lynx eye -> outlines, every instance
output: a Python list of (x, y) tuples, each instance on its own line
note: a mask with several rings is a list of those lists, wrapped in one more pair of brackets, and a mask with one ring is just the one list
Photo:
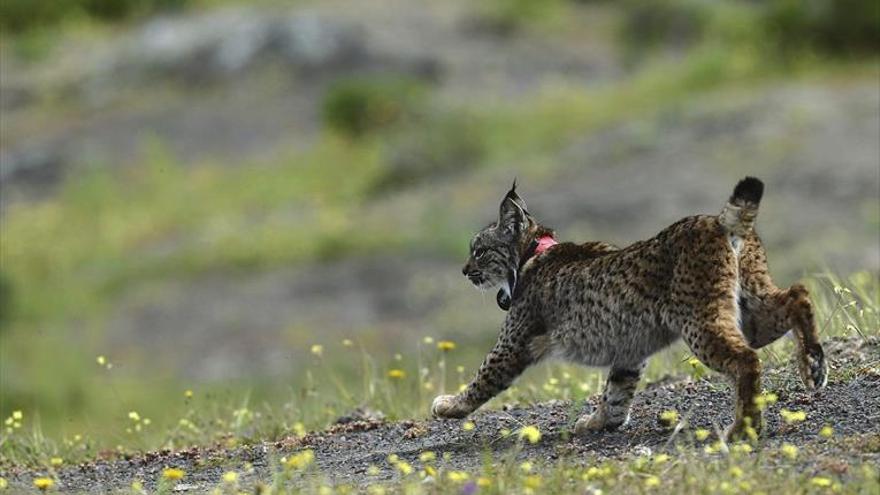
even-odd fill
[(482, 257), (485, 255), (487, 250), (484, 248), (479, 248), (474, 251), (474, 257), (478, 259)]

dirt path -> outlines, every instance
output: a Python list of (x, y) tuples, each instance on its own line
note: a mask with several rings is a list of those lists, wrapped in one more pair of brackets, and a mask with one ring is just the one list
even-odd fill
[[(97, 461), (59, 471), (60, 489), (71, 492), (105, 492), (128, 487), (133, 480), (143, 480), (149, 488), (165, 466), (182, 467), (188, 474), (178, 491), (202, 491), (216, 485), (225, 471), (251, 464), (254, 470), (242, 477), (245, 484), (272, 480), (272, 464), (281, 456), (306, 448), (313, 449), (319, 473), (337, 483), (359, 484), (392, 481), (397, 475), (386, 460), (391, 453), (419, 467), (419, 454), (429, 450), (437, 453), (440, 466), (475, 471), (482, 466), (484, 453), (490, 451), (495, 459), (527, 459), (538, 464), (566, 457), (587, 464), (598, 460), (674, 450), (676, 444), (690, 442), (687, 429), (675, 434), (657, 425), (660, 413), (673, 408), (689, 423), (688, 429), (700, 427), (717, 431), (730, 421), (730, 391), (714, 377), (707, 380), (673, 379), (650, 385), (635, 398), (631, 423), (619, 431), (572, 438), (568, 434), (578, 413), (596, 405), (592, 400), (586, 405), (556, 401), (529, 406), (482, 411), (470, 418), (476, 428), (466, 432), (458, 420), (410, 420), (391, 422), (367, 418), (351, 420), (303, 437), (229, 450), (206, 448), (175, 452), (151, 453), (127, 460)], [(837, 339), (827, 344), (832, 370), (828, 388), (815, 393), (804, 391), (791, 366), (772, 368), (765, 373), (765, 387), (778, 393), (779, 402), (768, 409), (763, 446), (770, 449), (784, 442), (796, 444), (805, 454), (797, 468), (805, 470), (860, 461), (880, 462), (880, 339)], [(539, 443), (519, 448), (514, 435), (504, 438), (500, 432), (505, 429), (514, 431), (524, 425), (536, 425), (543, 434)], [(12, 487), (27, 487), (33, 477), (43, 473), (23, 470), (7, 474)], [(779, 409), (806, 411), (807, 421), (792, 426), (780, 421)], [(833, 424), (835, 435), (828, 441), (817, 434), (824, 424)], [(367, 474), (370, 465), (380, 468), (378, 474)]]

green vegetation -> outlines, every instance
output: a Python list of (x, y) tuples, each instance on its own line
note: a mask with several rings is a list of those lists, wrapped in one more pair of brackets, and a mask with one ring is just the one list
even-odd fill
[(360, 137), (369, 132), (398, 125), (415, 118), (425, 105), (426, 90), (423, 84), (416, 80), (404, 77), (384, 76), (380, 77), (345, 79), (336, 82), (328, 90), (323, 100), (322, 111), (323, 122), (328, 128), (350, 137)]
[(698, 43), (721, 43), (759, 51), (771, 59), (792, 61), (796, 57), (811, 53), (852, 56), (876, 54), (880, 46), (880, 7), (871, 0), (823, 0), (808, 2), (793, 0), (773, 0), (768, 2), (680, 0), (661, 2), (647, 0), (632, 0), (627, 3), (628, 8), (620, 31), (621, 37), (631, 56), (669, 48), (686, 49)]
[(771, 39), (775, 41), (783, 52), (789, 55), (807, 49), (839, 55), (868, 54), (876, 54), (880, 46), (880, 6), (875, 2), (867, 0), (823, 0), (807, 2), (800, 2), (796, 0), (776, 0), (768, 3), (760, 23)]
[(409, 125), (390, 135), (384, 148), (383, 157), (386, 166), (374, 185), (375, 193), (381, 193), (420, 183), (477, 167), (483, 162), (487, 151), (480, 120), (463, 111), (453, 112), (436, 111), (425, 118), (420, 119), (417, 125)]
[(145, 15), (162, 11), (183, 9), (191, 0), (4, 0), (0, 5), (0, 28), (6, 31), (17, 33), (37, 29), (47, 29), (73, 17), (88, 17), (103, 21), (118, 21), (141, 15)]

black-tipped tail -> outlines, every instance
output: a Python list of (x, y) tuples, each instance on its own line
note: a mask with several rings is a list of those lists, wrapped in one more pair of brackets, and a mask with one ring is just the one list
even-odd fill
[(733, 235), (740, 237), (746, 236), (753, 228), (758, 211), (758, 207), (763, 194), (764, 185), (759, 179), (752, 177), (746, 177), (737, 184), (731, 196), (719, 215), (719, 220), (722, 226)]
[(729, 202), (735, 204), (746, 203), (750, 203), (754, 205), (758, 205), (762, 199), (764, 188), (763, 182), (755, 177), (748, 176), (737, 183)]

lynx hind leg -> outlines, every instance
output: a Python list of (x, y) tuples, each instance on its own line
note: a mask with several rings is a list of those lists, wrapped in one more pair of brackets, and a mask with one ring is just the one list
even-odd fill
[(759, 349), (779, 339), (789, 331), (793, 331), (797, 345), (797, 359), (800, 376), (808, 388), (822, 388), (827, 382), (827, 368), (822, 347), (820, 343), (813, 310), (808, 291), (803, 285), (797, 284), (787, 289), (778, 289), (769, 277), (765, 254), (758, 238), (754, 236), (745, 241), (740, 262), (741, 282), (741, 307), (743, 314), (742, 330), (752, 348)]
[(575, 434), (581, 434), (592, 431), (609, 430), (614, 430), (627, 423), (629, 419), (630, 406), (644, 367), (644, 363), (634, 367), (612, 367), (609, 373), (598, 408), (591, 414), (580, 417), (575, 426)]
[(824, 352), (819, 339), (812, 306), (807, 290), (803, 285), (798, 284), (784, 290), (776, 289), (772, 294), (764, 294), (763, 297), (747, 296), (745, 302), (747, 317), (743, 330), (752, 348), (759, 349), (776, 341), (791, 330), (794, 336), (797, 347), (796, 359), (802, 380), (808, 388), (821, 388), (826, 385), (828, 376)]
[(750, 425), (758, 433), (762, 426), (761, 413), (754, 400), (761, 388), (761, 366), (756, 351), (749, 347), (734, 323), (734, 318), (711, 317), (687, 322), (682, 329), (682, 335), (686, 343), (697, 358), (710, 368), (727, 376), (734, 383), (735, 406), (734, 421), (727, 434), (731, 438), (743, 437)]

